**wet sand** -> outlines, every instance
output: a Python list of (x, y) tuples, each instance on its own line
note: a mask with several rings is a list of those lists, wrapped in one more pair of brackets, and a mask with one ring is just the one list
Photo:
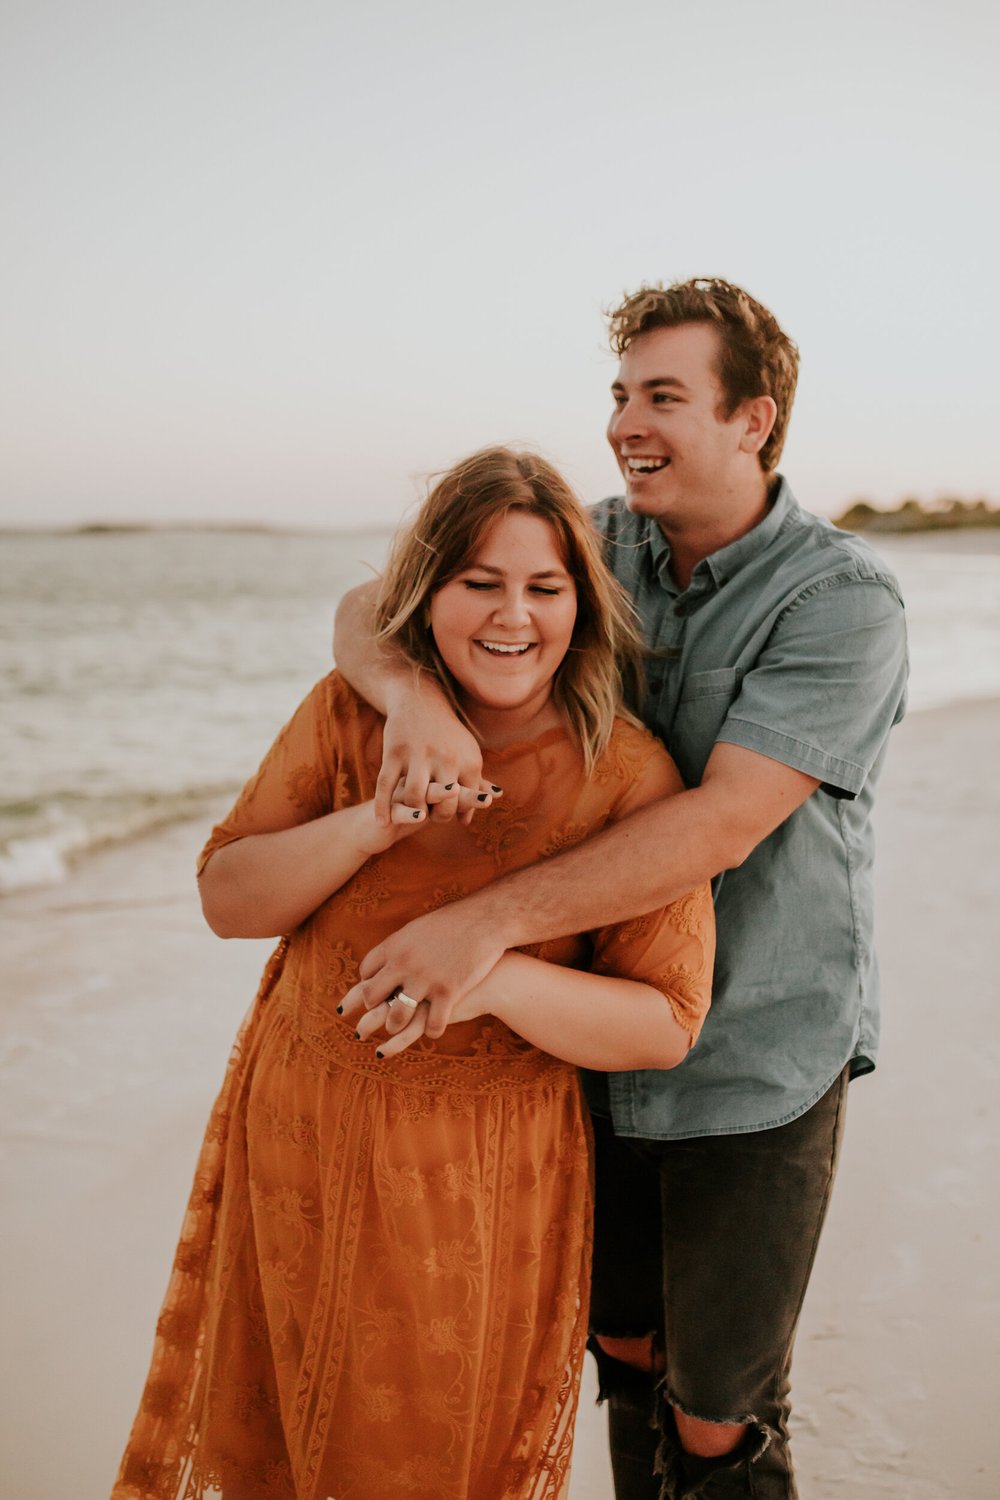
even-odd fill
[[(879, 802), (879, 943), (887, 1008), (879, 1072), (853, 1085), (840, 1178), (803, 1317), (794, 1372), (797, 1459), (803, 1500), (984, 1500), (1000, 1491), (1000, 1461), (988, 1420), (1000, 1346), (996, 1241), (1000, 1124), (998, 761), (1000, 754), (1000, 704), (980, 703), (915, 715), (898, 730)], [(183, 825), (94, 856), (60, 887), (15, 895), (0, 903), (4, 963), (0, 1169), (5, 1221), (0, 1254), (3, 1390), (0, 1406), (0, 1491), (11, 1500), (100, 1500), (108, 1494), (142, 1383), (200, 1135), (235, 1029), (253, 993), (269, 943), (221, 943), (202, 926), (190, 869), (204, 830)], [(611, 1500), (603, 1430), (589, 1370), (577, 1438), (572, 1500)]]

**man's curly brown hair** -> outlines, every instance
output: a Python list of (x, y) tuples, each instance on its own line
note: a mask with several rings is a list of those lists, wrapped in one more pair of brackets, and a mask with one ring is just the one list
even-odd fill
[(785, 334), (771, 312), (742, 289), (721, 278), (696, 278), (664, 287), (660, 284), (644, 285), (608, 314), (610, 344), (620, 357), (636, 338), (654, 329), (704, 322), (717, 328), (720, 336), (718, 374), (723, 393), (722, 417), (729, 418), (744, 401), (764, 394), (773, 398), (778, 408), (774, 426), (758, 457), (764, 470), (775, 470), (783, 447), (797, 384), (799, 352), (794, 342)]

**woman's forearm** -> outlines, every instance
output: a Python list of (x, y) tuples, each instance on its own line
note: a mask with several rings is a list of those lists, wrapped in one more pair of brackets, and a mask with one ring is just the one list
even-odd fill
[(667, 998), (658, 990), (643, 982), (567, 968), (515, 952), (508, 952), (468, 999), (488, 1002), (483, 1006), (525, 1039), (553, 1055), (583, 1067), (606, 1071), (673, 1067), (683, 1060), (691, 1046), (690, 1034), (676, 1021)]
[(210, 928), (221, 937), (275, 937), (291, 931), (357, 872), (368, 858), (393, 842), (398, 833), (376, 826), (371, 801), (286, 829), (247, 836), (221, 847), (211, 856), (199, 879), (203, 912)]

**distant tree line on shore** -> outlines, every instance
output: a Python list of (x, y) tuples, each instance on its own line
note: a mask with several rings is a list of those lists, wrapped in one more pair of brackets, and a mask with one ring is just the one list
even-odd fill
[(840, 528), (856, 532), (905, 532), (1000, 527), (1000, 509), (992, 507), (983, 499), (970, 502), (952, 499), (925, 504), (914, 498), (907, 498), (894, 510), (875, 507), (865, 500), (858, 500), (833, 522)]

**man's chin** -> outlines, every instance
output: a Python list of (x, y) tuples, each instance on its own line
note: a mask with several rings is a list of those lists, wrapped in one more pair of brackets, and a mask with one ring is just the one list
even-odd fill
[(658, 503), (657, 497), (651, 492), (649, 487), (625, 485), (625, 501), (627, 509), (632, 513), (642, 516), (657, 516), (662, 509), (662, 502)]

